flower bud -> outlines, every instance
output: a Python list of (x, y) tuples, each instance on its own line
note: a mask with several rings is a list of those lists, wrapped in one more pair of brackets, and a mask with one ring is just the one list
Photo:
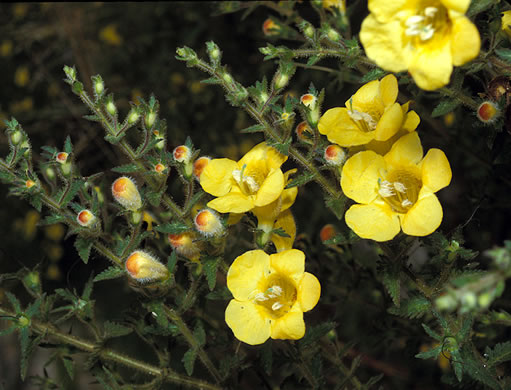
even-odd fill
[(29, 189), (29, 188), (33, 187), (36, 183), (33, 180), (29, 179), (27, 181), (26, 179), (25, 186), (25, 187)]
[(309, 93), (301, 96), (300, 101), (302, 104), (311, 109), (311, 110), (315, 108), (317, 101), (317, 97), (312, 94), (310, 94)]
[(115, 180), (112, 186), (112, 194), (115, 200), (128, 210), (135, 211), (139, 210), (142, 206), (141, 197), (135, 183), (131, 179), (127, 177), (121, 177)]
[(93, 213), (89, 210), (86, 209), (81, 211), (77, 214), (77, 223), (84, 227), (87, 227), (91, 225), (95, 222), (96, 218)]
[(227, 72), (226, 72), (222, 74), (222, 78), (226, 83), (230, 84), (234, 81), (231, 75)]
[(220, 216), (214, 211), (210, 209), (202, 209), (195, 217), (194, 222), (197, 230), (206, 236), (218, 236), (223, 233), (224, 229)]
[(303, 33), (307, 38), (314, 39), (315, 33), (315, 28), (310, 23), (306, 23), (302, 28)]
[(112, 99), (109, 99), (106, 104), (106, 106), (105, 106), (107, 111), (110, 115), (115, 116), (117, 112), (117, 109)]
[(76, 79), (76, 70), (74, 67), (64, 66), (64, 71), (66, 75), (71, 81), (75, 81)]
[(279, 35), (280, 31), (281, 31), (281, 27), (270, 18), (269, 18), (264, 21), (262, 28), (264, 35), (268, 36), (272, 36)]
[(159, 163), (154, 166), (154, 171), (159, 174), (163, 174), (162, 173), (166, 168), (166, 166), (161, 163)]
[(128, 119), (127, 120), (129, 125), (132, 125), (138, 121), (140, 115), (136, 109), (132, 109), (129, 113), (128, 115)]
[(11, 132), (10, 138), (13, 145), (17, 145), (22, 139), (23, 135), (21, 131), (17, 130), (12, 133)]
[(275, 80), (275, 85), (276, 89), (280, 89), (284, 87), (288, 84), (290, 77), (287, 75), (282, 73), (278, 73)]
[(104, 91), (104, 83), (100, 76), (96, 76), (94, 79), (93, 87), (95, 92), (97, 95), (101, 95)]
[(319, 233), (321, 241), (324, 242), (334, 238), (337, 233), (335, 226), (331, 224), (328, 224), (323, 226)]
[(485, 309), (485, 308), (489, 307), (492, 302), (493, 298), (491, 293), (487, 292), (483, 292), (485, 293), (480, 294), (477, 299), (477, 302), (479, 306), (480, 307)]
[(336, 42), (340, 40), (341, 36), (340, 35), (337, 31), (332, 28), (328, 28), (328, 29), (326, 33), (327, 37), (332, 41)]
[(198, 245), (194, 242), (195, 234), (191, 232), (186, 232), (178, 234), (168, 234), (168, 240), (172, 248), (179, 254), (190, 259), (194, 259), (198, 257), (200, 253), (200, 249)]
[(346, 156), (346, 153), (343, 148), (335, 144), (332, 144), (325, 148), (324, 154), (324, 158), (326, 162), (330, 165), (334, 166), (338, 166), (342, 164), (345, 160)]
[[(303, 142), (307, 143), (312, 144), (312, 139), (311, 139), (313, 134), (311, 129), (306, 121), (302, 121), (296, 126), (295, 131), (296, 134), (298, 139)], [(304, 134), (307, 133), (309, 134)]]
[(180, 145), (173, 150), (173, 155), (174, 159), (178, 162), (185, 163), (189, 161), (191, 157), (192, 154), (190, 148), (184, 145)]
[(151, 128), (153, 126), (156, 119), (156, 112), (152, 111), (150, 111), (145, 117), (145, 124), (147, 128)]
[(66, 162), (68, 157), (68, 153), (65, 152), (61, 152), (56, 155), (56, 161), (61, 164), (67, 163)]
[(211, 158), (206, 156), (202, 156), (204, 157), (201, 157), (196, 160), (195, 161), (193, 165), (193, 174), (196, 179), (200, 181), (200, 177), (204, 169), (208, 164), (210, 162)]
[(481, 103), (477, 109), (477, 116), (480, 121), (484, 123), (491, 123), (495, 121), (500, 115), (500, 110), (498, 106), (494, 102), (488, 101), (484, 101), (486, 102)]
[(141, 283), (159, 281), (163, 281), (169, 278), (170, 274), (167, 268), (160, 262), (157, 259), (146, 252), (140, 250), (136, 250), (130, 255), (126, 261), (125, 266), (126, 270), (131, 277)]
[(55, 179), (56, 173), (55, 175), (55, 170), (51, 167), (46, 167), (45, 172), (46, 175), (49, 180), (51, 180)]
[(435, 301), (436, 308), (439, 310), (452, 310), (456, 308), (457, 304), (457, 302), (455, 298), (450, 295), (446, 294), (438, 297)]

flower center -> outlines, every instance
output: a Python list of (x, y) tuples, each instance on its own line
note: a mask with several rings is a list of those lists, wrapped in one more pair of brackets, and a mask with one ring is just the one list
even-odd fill
[(422, 42), (429, 41), (434, 35), (435, 33), (440, 31), (446, 27), (448, 19), (447, 11), (444, 6), (437, 2), (428, 2), (428, 5), (424, 5), (418, 9), (418, 13), (407, 18), (405, 22), (406, 29), (405, 30), (405, 35), (413, 38), (417, 37)]
[(294, 304), (297, 298), (297, 293), (295, 285), (291, 279), (284, 275), (274, 273), (270, 275), (265, 284), (263, 291), (255, 292), (253, 300), (254, 303), (265, 308), (270, 317), (275, 318), (279, 318), (288, 313), (291, 308)]
[(234, 179), (240, 188), (242, 192), (246, 195), (251, 195), (255, 193), (259, 190), (259, 185), (253, 177), (248, 175), (244, 175), (247, 166), (244, 164), (241, 170), (235, 170), (231, 173)]
[(374, 119), (369, 113), (361, 112), (352, 109), (348, 109), (348, 114), (353, 121), (361, 131), (366, 132), (374, 131), (376, 129), (377, 123)]
[(419, 192), (422, 186), (421, 180), (412, 173), (404, 170), (397, 170), (389, 174), (385, 180), (379, 179), (379, 188), (378, 193), (387, 204), (391, 207), (394, 212), (406, 214), (409, 210), (417, 201)]

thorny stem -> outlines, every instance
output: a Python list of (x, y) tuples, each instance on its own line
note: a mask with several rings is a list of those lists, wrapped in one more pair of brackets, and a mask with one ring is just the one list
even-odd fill
[[(199, 389), (221, 390), (221, 387), (215, 385), (201, 380), (178, 374), (167, 368), (162, 368), (154, 366), (115, 351), (111, 349), (106, 348), (100, 350), (98, 355), (100, 359), (117, 363), (125, 366), (145, 373), (148, 375), (160, 378), (167, 382), (173, 383), (177, 385), (191, 387)], [(51, 324), (45, 323), (32, 319), (31, 324), (31, 329), (36, 333), (45, 337), (76, 348), (89, 353), (98, 353), (97, 345), (81, 338), (62, 332)], [(0, 314), (4, 316), (10, 316), (15, 317), (16, 313), (7, 310), (0, 306)]]
[(163, 306), (166, 315), (178, 328), (181, 333), (185, 338), (191, 347), (197, 351), (197, 355), (204, 365), (209, 371), (217, 383), (221, 382), (221, 378), (220, 374), (212, 362), (202, 348), (191, 331), (178, 313), (172, 309), (167, 306)]

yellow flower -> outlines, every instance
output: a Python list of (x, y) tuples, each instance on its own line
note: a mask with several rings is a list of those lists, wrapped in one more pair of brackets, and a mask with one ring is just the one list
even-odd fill
[(360, 39), (365, 49), (367, 56), (384, 69), (393, 72), (398, 72), (408, 70), (419, 87), (426, 90), (433, 90), (446, 85), (449, 81), (453, 66), (460, 66), (473, 59), (478, 55), (480, 48), (480, 37), (477, 29), (464, 14), (470, 5), (470, 0), (369, 0), (368, 7), (371, 13), (363, 22), (360, 33)]
[(502, 12), (501, 24), (501, 28), (504, 33), (506, 34), (509, 39), (511, 39), (511, 11), (504, 11), (506, 12)]
[(396, 100), (398, 93), (397, 78), (393, 75), (387, 75), (381, 81), (375, 80), (364, 85), (345, 103), (345, 107), (338, 107), (330, 109), (321, 117), (318, 127), (320, 133), (326, 135), (330, 141), (344, 147), (348, 147), (367, 144), (371, 141), (386, 141), (403, 128), (412, 131), (416, 128), (420, 120), (417, 114), (413, 111), (408, 111), (408, 103), (401, 106)]
[(372, 151), (359, 152), (350, 158), (342, 168), (341, 186), (346, 196), (358, 203), (350, 207), (345, 216), (346, 223), (359, 237), (382, 241), (392, 240), (402, 229), (405, 234), (415, 236), (423, 236), (431, 234), (441, 223), (443, 212), (435, 192), (449, 185), (452, 175), (449, 163), (443, 151), (432, 148), (423, 158), (423, 150), (418, 134), (414, 132), (400, 138), (386, 155), (382, 156)]
[(203, 189), (217, 198), (209, 202), (207, 206), (221, 213), (243, 213), (251, 210), (255, 207), (265, 206), (278, 199), (284, 189), (285, 181), (284, 175), (280, 167), (288, 158), (263, 142), (254, 147), (238, 162), (225, 158), (211, 160), (200, 176), (200, 183)]
[[(256, 207), (250, 211), (256, 216), (258, 223), (258, 228), (264, 232), (260, 244), (264, 245), (269, 239), (273, 242), (276, 248), (277, 252), (292, 248), (296, 234), (296, 226), (293, 215), (289, 209), (295, 201), (299, 187), (292, 187), (288, 189), (284, 189), (281, 196), (266, 206)], [(286, 186), (290, 175), (296, 173), (296, 169), (288, 170), (284, 175), (284, 182)], [(272, 230), (282, 228), (289, 237), (285, 237), (278, 234), (271, 234)]]
[(341, 13), (345, 13), (346, 11), (346, 0), (323, 0), (322, 3), (323, 8), (331, 9), (332, 8), (338, 8)]
[(226, 322), (233, 332), (236, 338), (250, 345), (263, 344), (268, 338), (279, 339), (299, 339), (303, 337), (305, 332), (305, 324), (303, 318), (303, 313), (312, 309), (317, 303), (320, 297), (321, 287), (319, 282), (315, 276), (304, 271), (305, 263), (305, 254), (297, 249), (291, 249), (275, 254), (269, 255), (260, 249), (247, 252), (235, 259), (227, 274), (227, 285), (234, 298), (230, 302), (225, 313)]
[(117, 30), (117, 25), (113, 24), (110, 24), (100, 30), (99, 34), (99, 38), (105, 42), (113, 46), (119, 46), (121, 45), (123, 40), (122, 37)]

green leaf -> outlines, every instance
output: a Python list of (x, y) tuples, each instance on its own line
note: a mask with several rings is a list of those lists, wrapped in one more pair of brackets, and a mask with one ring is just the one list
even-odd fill
[(124, 275), (125, 273), (124, 269), (117, 266), (110, 266), (105, 270), (98, 274), (93, 280), (95, 282), (112, 279), (118, 278)]
[(205, 345), (206, 343), (206, 334), (201, 322), (198, 322), (198, 323), (195, 328), (193, 334), (198, 343), (199, 347), (201, 347)]
[(462, 368), (469, 376), (494, 390), (499, 390), (503, 388), (496, 379), (494, 374), (492, 372), (493, 370), (489, 369), (488, 364), (483, 364), (479, 358), (475, 356), (471, 348), (467, 343), (461, 350), (459, 354), (462, 359), (463, 363)]
[(62, 362), (70, 378), (70, 379), (74, 379), (74, 365), (72, 359), (66, 358), (62, 358)]
[(486, 346), (487, 364), (490, 368), (501, 364), (507, 361), (511, 360), (511, 341), (507, 341), (503, 343), (496, 344), (493, 350)]
[(263, 125), (257, 124), (240, 130), (240, 133), (251, 133), (262, 132), (264, 131), (266, 127)]
[(189, 349), (184, 355), (182, 359), (183, 364), (186, 371), (189, 376), (193, 375), (194, 365), (197, 355), (197, 351), (194, 349)]
[(149, 202), (152, 206), (156, 207), (160, 204), (163, 193), (162, 191), (157, 192), (149, 191), (145, 193), (145, 197)]
[(422, 326), (428, 335), (434, 339), (438, 341), (440, 341), (442, 338), (442, 336), (441, 336), (426, 325), (427, 324), (422, 323)]
[(482, 12), (496, 4), (501, 0), (478, 0), (476, 1), (471, 1), (471, 3), (466, 15), (470, 18)]
[(220, 260), (220, 259), (221, 258), (217, 257), (216, 258), (212, 258), (208, 259), (204, 262), (204, 270), (210, 291), (214, 290), (216, 283), (217, 271)]
[(42, 199), (40, 195), (38, 194), (36, 194), (29, 197), (28, 198), (29, 203), (39, 212), (41, 212), (42, 206)]
[(300, 347), (301, 348), (305, 348), (310, 345), (316, 342), (325, 335), (336, 327), (336, 323), (332, 322), (326, 322), (319, 325), (312, 327), (307, 327), (305, 336), (298, 342)]
[(423, 316), (430, 309), (431, 305), (429, 301), (425, 297), (417, 296), (418, 297), (413, 297), (406, 301), (401, 302), (400, 307), (392, 307), (388, 309), (388, 312), (392, 314), (412, 319), (413, 318), (419, 318)]
[(398, 266), (393, 265), (383, 273), (383, 283), (386, 289), (389, 293), (394, 303), (398, 307), (400, 307), (400, 271)]
[(83, 260), (85, 264), (87, 264), (90, 254), (91, 249), (93, 244), (93, 242), (82, 237), (78, 237), (75, 241), (74, 245), (77, 250), (80, 257)]
[(499, 57), (507, 62), (511, 62), (511, 49), (507, 49), (504, 48), (500, 49), (496, 49), (495, 52)]
[(346, 198), (344, 195), (340, 195), (342, 196), (336, 198), (336, 197), (327, 196), (325, 199), (325, 203), (327, 206), (334, 214), (339, 220), (343, 220), (344, 214)]
[(136, 164), (132, 163), (128, 164), (127, 164), (115, 167), (111, 169), (113, 172), (122, 173), (129, 173), (138, 172), (142, 169)]
[(59, 204), (63, 207), (67, 205), (75, 196), (81, 189), (82, 187), (85, 183), (84, 181), (80, 179), (80, 180), (73, 181), (67, 191), (63, 197), (59, 202)]
[(170, 274), (173, 274), (174, 272), (177, 261), (177, 256), (175, 251), (172, 251), (171, 255), (168, 257), (167, 264), (167, 269), (169, 270)]
[(73, 150), (73, 146), (71, 142), (71, 140), (69, 134), (66, 138), (64, 146), (64, 152), (70, 154), (71, 154)]
[(53, 214), (53, 215), (46, 216), (42, 221), (38, 222), (39, 227), (40, 226), (51, 225), (61, 222), (65, 221), (66, 219), (65, 217), (57, 214)]
[(286, 140), (287, 141), (281, 142), (267, 142), (268, 144), (269, 145), (273, 147), (280, 153), (286, 156), (290, 155), (289, 154), (289, 148), (291, 144), (292, 139), (291, 137)]
[(425, 352), (421, 352), (415, 355), (416, 358), (423, 359), (429, 359), (431, 358), (436, 359), (442, 351), (442, 345), (440, 345), (438, 346)]
[(159, 225), (154, 228), (159, 232), (169, 234), (178, 234), (192, 230), (190, 227), (183, 223), (179, 222), (176, 222), (172, 223), (167, 223), (160, 225)]
[(294, 178), (287, 184), (286, 189), (298, 186), (301, 186), (313, 180), (315, 176), (315, 174), (308, 172), (306, 172)]
[(461, 104), (460, 101), (454, 99), (450, 99), (448, 100), (443, 100), (436, 106), (431, 115), (433, 118), (437, 117), (442, 116), (452, 111)]
[(366, 83), (380, 78), (386, 74), (386, 71), (383, 70), (379, 68), (375, 68), (366, 73), (360, 80), (361, 83)]
[(124, 336), (129, 334), (133, 332), (133, 329), (127, 327), (115, 322), (107, 321), (104, 323), (104, 327), (105, 337), (108, 338), (112, 338)]
[(24, 327), (19, 330), (19, 336), (21, 349), (20, 366), (20, 375), (22, 380), (24, 381), (26, 376), (28, 365), (28, 361), (31, 350), (30, 345), (29, 327)]

